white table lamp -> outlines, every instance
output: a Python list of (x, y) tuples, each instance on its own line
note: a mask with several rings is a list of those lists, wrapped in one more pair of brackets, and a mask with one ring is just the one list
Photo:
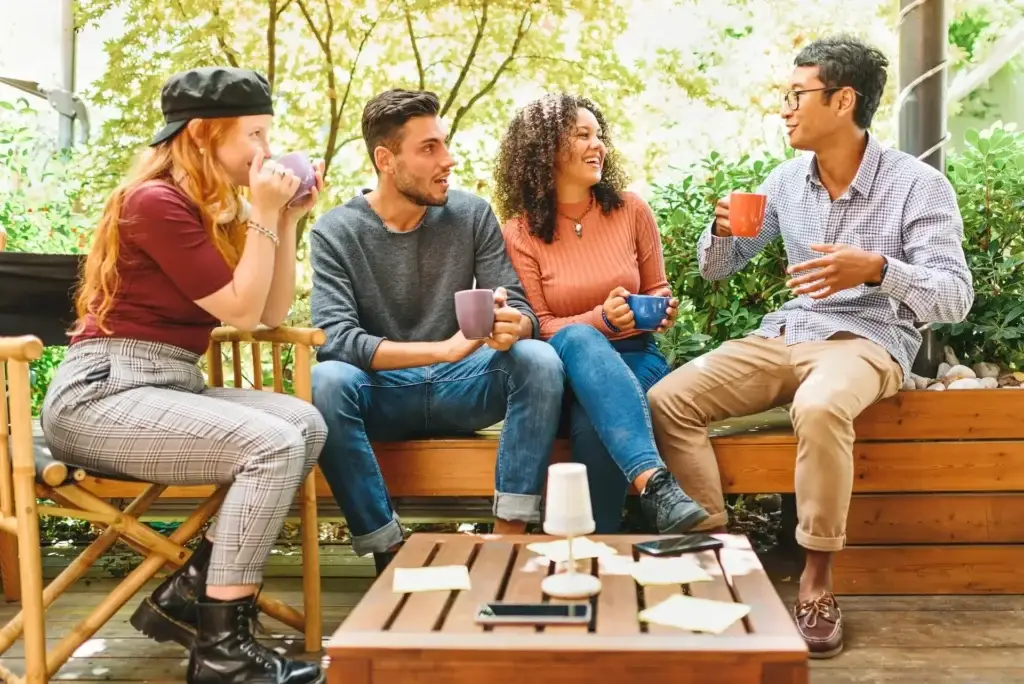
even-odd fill
[(601, 582), (596, 576), (577, 572), (572, 551), (573, 538), (592, 533), (595, 528), (587, 476), (586, 466), (580, 463), (558, 463), (550, 466), (548, 470), (545, 519), (543, 527), (546, 534), (565, 537), (568, 544), (568, 566), (566, 572), (552, 574), (543, 580), (542, 589), (548, 596), (566, 599), (591, 597), (601, 591)]

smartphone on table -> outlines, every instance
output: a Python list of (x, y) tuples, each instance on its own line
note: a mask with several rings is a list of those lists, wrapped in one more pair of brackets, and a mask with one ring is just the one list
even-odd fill
[(711, 535), (703, 533), (694, 533), (684, 535), (635, 543), (633, 548), (642, 553), (654, 556), (677, 556), (688, 553), (693, 553), (710, 550), (717, 550), (724, 546), (722, 541)]
[(479, 607), (476, 617), (477, 623), (486, 625), (515, 624), (549, 625), (568, 624), (588, 624), (591, 619), (591, 603), (524, 603), (488, 602)]

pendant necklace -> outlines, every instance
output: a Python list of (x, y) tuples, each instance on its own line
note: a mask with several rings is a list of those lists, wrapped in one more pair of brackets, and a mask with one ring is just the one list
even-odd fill
[(586, 209), (579, 217), (575, 219), (560, 212), (557, 212), (565, 218), (573, 222), (573, 229), (578, 238), (582, 238), (582, 228), (583, 230), (582, 222), (583, 218), (589, 213), (593, 206), (594, 202), (594, 196), (591, 192), (590, 200)]

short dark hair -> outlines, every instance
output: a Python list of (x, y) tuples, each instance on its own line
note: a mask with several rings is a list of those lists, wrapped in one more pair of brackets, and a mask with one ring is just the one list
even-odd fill
[(391, 89), (376, 96), (368, 102), (364, 108), (361, 122), (362, 134), (373, 168), (378, 171), (374, 157), (374, 150), (380, 145), (396, 153), (401, 143), (401, 130), (407, 121), (417, 116), (436, 116), (440, 110), (440, 103), (436, 94), (428, 91), (414, 91), (399, 89)]
[(797, 67), (818, 66), (820, 79), (827, 88), (850, 87), (859, 93), (854, 110), (854, 121), (861, 129), (868, 129), (878, 108), (887, 82), (889, 61), (881, 50), (869, 45), (855, 37), (847, 35), (838, 35), (817, 40), (804, 47), (795, 58), (794, 63)]

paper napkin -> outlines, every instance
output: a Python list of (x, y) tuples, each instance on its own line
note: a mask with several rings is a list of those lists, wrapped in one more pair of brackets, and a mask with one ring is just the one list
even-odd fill
[(677, 585), (701, 582), (713, 581), (713, 577), (703, 569), (695, 558), (685, 556), (681, 557), (661, 558), (646, 556), (641, 556), (639, 561), (633, 564), (630, 571), (634, 579), (641, 585)]
[[(577, 537), (572, 539), (572, 550), (574, 559), (578, 560), (604, 557), (617, 554), (615, 549), (601, 542), (595, 542), (585, 537)], [(548, 542), (536, 542), (528, 545), (527, 548), (535, 553), (546, 557), (552, 562), (559, 563), (568, 561), (569, 544), (565, 539)]]
[(640, 611), (639, 619), (646, 622), (698, 632), (720, 634), (738, 620), (746, 616), (750, 611), (750, 607), (743, 604), (695, 598), (676, 594), (653, 607)]
[(452, 565), (450, 566), (432, 566), (417, 568), (395, 568), (393, 579), (393, 593), (411, 593), (433, 591), (470, 590), (470, 580), (468, 568), (462, 565)]

